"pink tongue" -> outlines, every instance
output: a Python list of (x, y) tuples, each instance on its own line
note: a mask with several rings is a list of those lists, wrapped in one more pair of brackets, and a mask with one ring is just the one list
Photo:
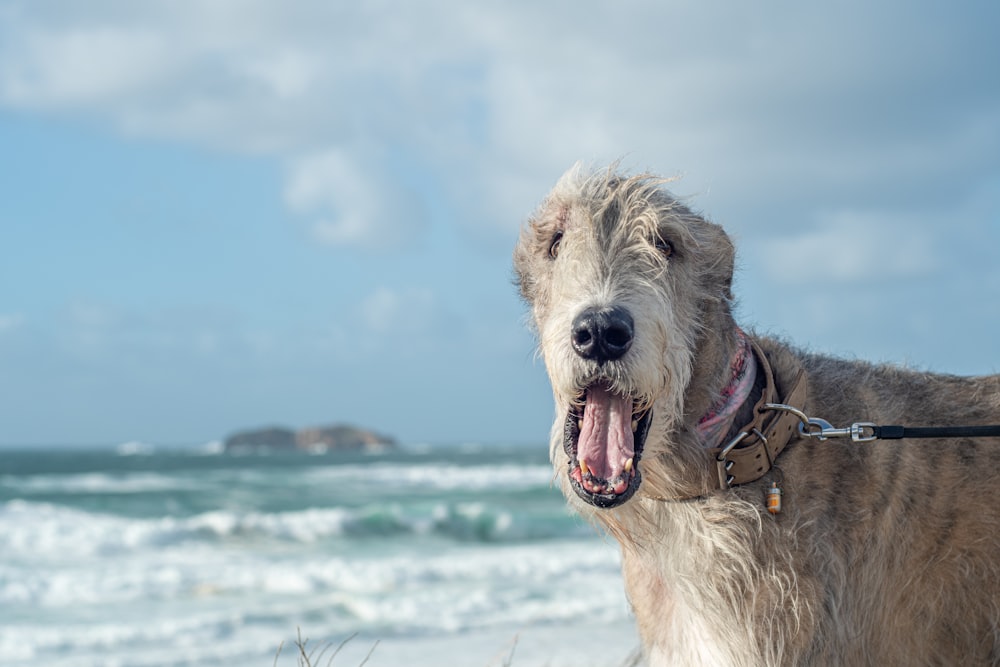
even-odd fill
[(606, 480), (614, 480), (624, 471), (626, 461), (634, 457), (634, 436), (631, 429), (632, 413), (632, 403), (631, 399), (613, 395), (606, 388), (595, 386), (588, 389), (582, 425), (578, 442), (577, 459), (584, 462), (595, 478)]

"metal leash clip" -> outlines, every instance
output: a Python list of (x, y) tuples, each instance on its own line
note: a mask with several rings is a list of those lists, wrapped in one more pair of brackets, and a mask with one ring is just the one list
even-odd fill
[(835, 428), (828, 421), (818, 418), (809, 418), (807, 426), (800, 422), (799, 427), (800, 435), (823, 441), (832, 438), (850, 437), (853, 442), (857, 443), (870, 442), (877, 439), (875, 424), (870, 422), (857, 422), (848, 427), (842, 428)]
[(822, 441), (832, 438), (850, 437), (853, 442), (860, 443), (878, 440), (876, 424), (869, 422), (857, 422), (846, 428), (837, 428), (824, 419), (808, 417), (803, 411), (788, 405), (773, 403), (766, 403), (764, 409), (793, 413), (799, 420), (799, 432), (801, 436)]

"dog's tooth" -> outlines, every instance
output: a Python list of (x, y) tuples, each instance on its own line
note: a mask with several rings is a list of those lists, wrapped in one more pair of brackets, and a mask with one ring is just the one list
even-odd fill
[(633, 468), (634, 463), (634, 459), (633, 458), (629, 458), (625, 463), (624, 468), (625, 471), (631, 473)]
[(578, 419), (577, 422), (578, 429), (582, 431), (583, 429), (583, 421), (582, 419)]
[(589, 472), (586, 464), (584, 460), (580, 460), (580, 468), (583, 475), (585, 475)]
[(631, 422), (631, 431), (636, 432), (638, 428), (638, 420), (634, 419)]

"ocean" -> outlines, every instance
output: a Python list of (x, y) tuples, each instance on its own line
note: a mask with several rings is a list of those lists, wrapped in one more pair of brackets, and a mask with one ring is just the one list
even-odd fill
[(0, 450), (0, 666), (63, 667), (293, 666), (299, 664), (297, 639), (313, 654), (314, 667), (406, 666), (618, 667), (639, 643), (622, 588), (619, 555), (614, 541), (570, 513), (553, 483), (545, 448), (480, 446), (403, 448), (378, 454), (227, 454), (216, 445), (196, 449), (158, 448), (135, 444), (102, 450)]

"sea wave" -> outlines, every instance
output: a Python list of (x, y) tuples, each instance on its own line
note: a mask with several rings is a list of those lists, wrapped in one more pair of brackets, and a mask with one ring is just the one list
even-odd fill
[(332, 507), (270, 513), (238, 510), (215, 510), (185, 517), (134, 518), (93, 512), (48, 503), (14, 500), (0, 505), (0, 550), (7, 558), (32, 559), (51, 554), (106, 555), (191, 543), (239, 542), (259, 545), (269, 543), (312, 543), (332, 539), (369, 539), (381, 537), (436, 536), (459, 541), (486, 542), (509, 542), (579, 536), (584, 529), (578, 521), (561, 513), (537, 516), (517, 513), (480, 502), (437, 503), (421, 506), (408, 506), (398, 503), (374, 503), (355, 508)]
[[(436, 505), (417, 524), (395, 509), (376, 519), (370, 511), (322, 510), (271, 515), (212, 512), (181, 519), (137, 520), (18, 500), (0, 506), (0, 521), (7, 529), (0, 537), (0, 650), (16, 648), (27, 659), (43, 659), (53, 655), (153, 655), (190, 638), (195, 629), (204, 642), (219, 647), (239, 633), (235, 646), (246, 646), (254, 627), (268, 627), (272, 637), (307, 620), (345, 635), (360, 631), (376, 636), (423, 636), (528, 623), (626, 617), (628, 610), (620, 592), (618, 551), (587, 533), (544, 541), (482, 542), (482, 522), (499, 532), (513, 530), (517, 517), (474, 504)], [(403, 539), (377, 545), (355, 543), (348, 550), (318, 541), (323, 535), (344, 535), (353, 521), (410, 531)], [(427, 531), (436, 538), (461, 533), (460, 541), (417, 543), (415, 531)], [(271, 536), (267, 542), (247, 544), (250, 534)], [(579, 595), (580, 582), (586, 582), (587, 595)]]
[(490, 489), (515, 490), (550, 486), (554, 477), (551, 465), (504, 463), (473, 465), (464, 465), (439, 462), (435, 463), (382, 464), (375, 466), (362, 464), (322, 466), (302, 472), (302, 482), (306, 484), (315, 483), (363, 482), (367, 484), (382, 484), (384, 488), (398, 490), (420, 489), (445, 491), (464, 490), (477, 491)]
[(464, 465), (439, 462), (401, 463), (381, 462), (375, 465), (363, 463), (321, 465), (289, 469), (284, 472), (257, 468), (188, 471), (183, 469), (163, 472), (154, 470), (122, 470), (110, 472), (50, 473), (0, 476), (0, 489), (13, 496), (98, 494), (119, 495), (171, 491), (227, 490), (248, 483), (271, 487), (345, 489), (355, 492), (376, 489), (381, 493), (398, 495), (412, 492), (438, 492), (500, 490), (505, 492), (551, 488), (553, 473), (550, 465), (504, 463), (498, 464)]
[[(473, 629), (536, 620), (569, 620), (575, 618), (619, 617), (626, 611), (620, 593), (617, 552), (606, 543), (565, 541), (547, 545), (511, 545), (499, 548), (482, 545), (439, 553), (399, 553), (363, 557), (300, 552), (282, 554), (202, 549), (183, 552), (156, 552), (85, 561), (71, 560), (42, 569), (0, 564), (0, 609), (19, 609), (20, 621), (34, 613), (47, 622), (56, 622), (61, 614), (69, 616), (89, 607), (97, 625), (103, 614), (119, 622), (121, 634), (114, 642), (139, 641), (132, 634), (178, 623), (197, 611), (207, 626), (217, 622), (220, 610), (232, 616), (232, 600), (240, 600), (238, 625), (266, 622), (291, 626), (296, 618), (314, 618), (350, 631), (364, 629), (384, 634), (419, 634)], [(133, 627), (117, 614), (122, 609), (170, 611), (170, 619), (143, 618), (142, 627)], [(579, 595), (580, 582), (586, 582), (587, 595)], [(77, 640), (81, 646), (92, 640), (81, 635)], [(44, 634), (32, 639), (44, 643)]]
[(177, 476), (153, 472), (132, 472), (124, 473), (90, 472), (67, 474), (46, 474), (19, 476), (7, 475), (0, 478), (0, 484), (9, 493), (29, 495), (48, 494), (128, 494), (199, 489), (198, 484), (193, 480)]
[(491, 451), (488, 456), (400, 455), (365, 464), (359, 460), (313, 457), (254, 459), (176, 455), (81, 457), (81, 467), (35, 457), (22, 466), (8, 466), (0, 482), (0, 662), (14, 666), (43, 664), (61, 667), (114, 664), (165, 667), (272, 663), (276, 642), (301, 626), (328, 636), (415, 640), (482, 631), (512, 633), (526, 625), (628, 618), (616, 548), (567, 511), (564, 500), (550, 487), (552, 468), (543, 462), (512, 458)]

